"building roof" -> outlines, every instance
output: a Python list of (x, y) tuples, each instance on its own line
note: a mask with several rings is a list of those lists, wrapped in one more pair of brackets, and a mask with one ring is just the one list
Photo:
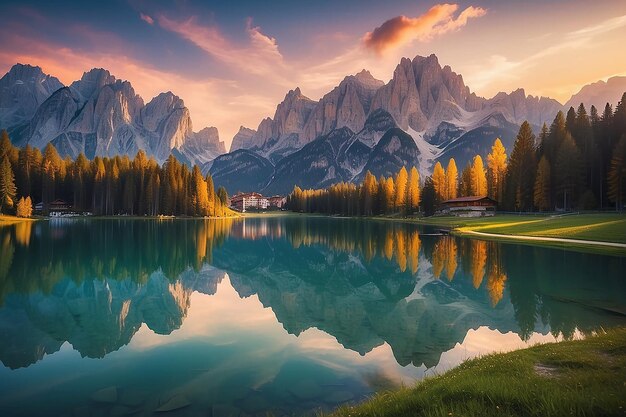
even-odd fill
[(495, 204), (497, 203), (496, 201), (492, 199), (487, 196), (467, 196), (465, 197), (460, 197), (443, 201), (442, 204), (450, 203), (463, 202), (473, 202), (482, 200), (486, 199), (489, 200)]

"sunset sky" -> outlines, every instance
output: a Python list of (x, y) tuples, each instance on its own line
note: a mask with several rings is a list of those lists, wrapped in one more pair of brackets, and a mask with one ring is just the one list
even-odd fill
[(299, 86), (304, 94), (313, 99), (318, 99), (340, 82), (343, 77), (367, 68), (376, 78), (388, 82), (400, 58), (435, 53), (442, 65), (449, 64), (478, 95), (489, 97), (500, 91), (508, 92), (523, 86), (528, 94), (548, 96), (564, 102), (583, 85), (616, 75), (626, 75), (626, 0), (615, 0), (590, 2), (577, 0), (519, 1), (493, 0), (461, 2), (447, 4), (414, 0), (410, 1), (351, 0), (343, 1), (184, 1), (17, 1), (5, 0), (0, 5), (3, 22), (0, 26), (0, 70), (3, 75), (16, 62), (41, 66), (43, 70), (68, 84), (93, 67), (104, 67), (118, 78), (129, 80), (146, 102), (160, 92), (169, 90), (181, 97), (190, 109), (196, 132), (207, 125), (216, 126), (228, 147), (240, 125), (256, 128), (262, 118), (273, 115), (276, 106), (288, 90)]

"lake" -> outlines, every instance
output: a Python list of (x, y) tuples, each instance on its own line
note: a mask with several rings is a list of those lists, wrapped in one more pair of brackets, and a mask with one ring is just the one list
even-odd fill
[(581, 337), (598, 329), (626, 325), (626, 258), (461, 238), (441, 234), (434, 228), (381, 221), (294, 216), (214, 220), (72, 219), (22, 223), (0, 229), (0, 416), (138, 416), (171, 409), (164, 415), (183, 416), (276, 415), (308, 414), (360, 401), (381, 390), (414, 383), (425, 376), (440, 373), (471, 357), (490, 352), (514, 350), (534, 343)]

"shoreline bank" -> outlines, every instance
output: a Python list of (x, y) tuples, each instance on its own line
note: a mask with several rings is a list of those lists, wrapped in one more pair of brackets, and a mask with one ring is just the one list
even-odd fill
[(579, 340), (543, 344), (507, 353), (498, 353), (467, 361), (442, 375), (426, 379), (412, 387), (380, 393), (360, 405), (343, 407), (330, 414), (331, 417), (386, 417), (411, 415), (416, 416), (453, 416), (462, 415), (499, 416), (506, 415), (515, 416), (538, 415), (546, 416), (585, 415), (623, 416), (626, 405), (626, 328), (620, 328)]

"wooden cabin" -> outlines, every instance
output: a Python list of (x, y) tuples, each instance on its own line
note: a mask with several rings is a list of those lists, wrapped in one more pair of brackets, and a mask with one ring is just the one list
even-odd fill
[(462, 217), (470, 217), (493, 216), (495, 213), (497, 206), (497, 202), (494, 200), (486, 196), (468, 196), (466, 197), (460, 197), (444, 201), (440, 205), (439, 212)]

